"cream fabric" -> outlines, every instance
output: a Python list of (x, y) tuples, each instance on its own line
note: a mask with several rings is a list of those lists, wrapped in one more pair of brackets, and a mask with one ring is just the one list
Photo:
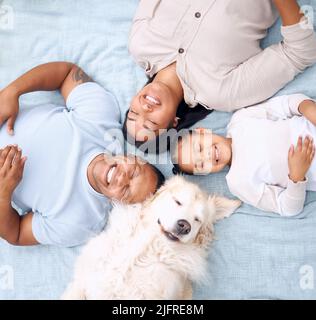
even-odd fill
[(130, 52), (140, 66), (151, 76), (172, 63), (177, 61), (177, 72), (184, 89), (185, 99), (189, 106), (194, 107), (199, 103), (209, 108), (221, 111), (230, 111), (255, 104), (265, 100), (273, 95), (307, 67), (313, 64), (316, 60), (316, 41), (314, 30), (306, 28), (306, 18), (304, 23), (282, 28), (281, 32), (284, 38), (283, 42), (272, 46), (264, 50), (260, 49), (260, 41), (267, 35), (267, 29), (273, 25), (279, 15), (270, 0), (141, 0), (136, 13), (130, 35), (129, 44)]

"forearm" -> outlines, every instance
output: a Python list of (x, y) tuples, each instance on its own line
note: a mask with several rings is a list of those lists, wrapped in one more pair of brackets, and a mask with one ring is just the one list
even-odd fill
[(1, 199), (0, 202), (0, 237), (7, 241), (11, 244), (17, 244), (19, 239), (20, 227), (21, 218), (16, 211), (12, 208), (11, 201), (8, 199)]
[(300, 102), (299, 109), (298, 107), (300, 113), (308, 120), (315, 125), (316, 125), (316, 103), (312, 100), (304, 100), (301, 104)]
[(64, 62), (53, 62), (51, 63), (43, 64), (36, 67), (27, 72), (9, 85), (10, 90), (19, 96), (26, 93), (37, 91), (52, 91), (60, 89), (65, 79), (68, 75), (74, 66), (72, 63)]
[(274, 3), (277, 9), (278, 10), (282, 20), (283, 26), (288, 26), (293, 25), (299, 23), (304, 15), (301, 12), (300, 7), (297, 2), (296, 0), (274, 0)]
[(260, 200), (257, 205), (258, 208), (265, 211), (274, 212), (279, 214), (283, 216), (289, 217), (297, 215), (303, 210), (305, 201), (306, 193), (306, 189), (307, 181), (295, 183), (289, 179), (288, 182), (287, 188), (284, 189), (280, 187), (276, 186), (266, 185), (264, 192)]

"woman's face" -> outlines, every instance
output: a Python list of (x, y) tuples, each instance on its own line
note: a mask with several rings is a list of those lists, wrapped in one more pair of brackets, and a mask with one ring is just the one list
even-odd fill
[(128, 134), (133, 137), (137, 141), (144, 141), (151, 140), (160, 134), (159, 130), (172, 128), (177, 126), (178, 122), (176, 117), (177, 107), (177, 103), (168, 86), (158, 81), (154, 81), (154, 82), (146, 86), (133, 98), (127, 117), (126, 125)]
[(228, 165), (230, 164), (232, 156), (231, 144), (231, 140), (227, 139), (224, 137), (213, 134), (210, 130), (198, 129), (191, 134), (186, 135), (178, 144), (177, 150), (178, 154), (176, 158), (178, 159), (178, 164), (183, 172), (199, 175), (205, 175), (218, 172), (224, 169)]

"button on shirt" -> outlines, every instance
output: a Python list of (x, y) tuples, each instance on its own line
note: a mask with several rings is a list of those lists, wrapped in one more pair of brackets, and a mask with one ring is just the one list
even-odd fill
[(105, 225), (111, 208), (110, 201), (104, 196), (96, 192), (88, 182), (87, 169), (90, 163), (97, 155), (102, 154), (111, 142), (104, 139), (107, 130), (120, 129), (120, 112), (115, 98), (96, 83), (85, 83), (76, 87), (70, 94), (65, 105), (47, 105), (21, 110), (15, 124), (15, 136), (9, 136), (4, 126), (0, 130), (0, 148), (10, 144), (18, 144), (22, 149), (24, 155), (28, 158), (25, 166), (23, 178), (13, 194), (13, 201), (24, 213), (33, 211), (32, 230), (38, 243), (68, 247), (83, 244), (91, 237), (101, 232)]
[(130, 52), (138, 64), (146, 70), (147, 74), (151, 77), (162, 69), (175, 62), (177, 63), (177, 72), (184, 90), (185, 100), (190, 107), (194, 107), (199, 103), (209, 108), (221, 111), (230, 111), (255, 104), (265, 100), (273, 95), (307, 67), (316, 62), (316, 41), (314, 30), (304, 27), (299, 24), (280, 28), (285, 41), (262, 50), (259, 43), (267, 34), (267, 29), (274, 24), (278, 16), (271, 0), (163, 0), (141, 0), (136, 13), (130, 35), (129, 44)]

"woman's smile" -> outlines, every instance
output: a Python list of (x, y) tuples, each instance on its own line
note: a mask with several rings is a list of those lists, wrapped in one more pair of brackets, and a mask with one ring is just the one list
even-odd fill
[(160, 99), (158, 97), (151, 95), (147, 94), (149, 95), (145, 95), (144, 98), (145, 100), (151, 104), (156, 105), (156, 106), (161, 105)]

